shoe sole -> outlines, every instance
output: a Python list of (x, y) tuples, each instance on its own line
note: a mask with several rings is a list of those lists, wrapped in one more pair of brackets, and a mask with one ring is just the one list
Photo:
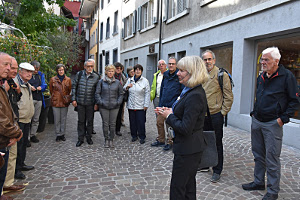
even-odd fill
[(265, 190), (265, 188), (262, 188), (250, 189), (242, 187), (244, 189), (242, 190), (250, 191), (261, 190)]

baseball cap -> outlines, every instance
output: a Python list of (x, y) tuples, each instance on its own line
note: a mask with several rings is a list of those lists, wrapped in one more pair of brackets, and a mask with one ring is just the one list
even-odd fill
[(24, 62), (25, 63), (20, 63), (19, 66), (20, 68), (25, 69), (31, 71), (35, 71), (35, 69), (30, 63)]

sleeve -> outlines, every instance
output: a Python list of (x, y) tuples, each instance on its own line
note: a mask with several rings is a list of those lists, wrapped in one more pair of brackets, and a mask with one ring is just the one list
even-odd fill
[(99, 80), (96, 87), (95, 96), (95, 101), (97, 105), (101, 105), (102, 104), (101, 97), (102, 83), (101, 85), (102, 80), (103, 79)]
[(46, 88), (47, 90), (47, 85), (45, 81), (45, 77), (44, 73), (40, 73), (41, 79), (41, 89), (42, 87), (41, 92), (45, 92)]
[(233, 101), (233, 94), (231, 85), (229, 77), (227, 73), (224, 73), (223, 78), (223, 101), (221, 111), (222, 115), (224, 116), (230, 111)]
[[(162, 98), (162, 97), (164, 86), (165, 79), (164, 76), (161, 84), (160, 93), (160, 98)], [(159, 103), (159, 107), (162, 107), (161, 102), (160, 100)]]
[(49, 89), (51, 96), (53, 93), (53, 78), (51, 78), (49, 84)]
[(145, 94), (144, 107), (147, 107), (148, 109), (150, 102), (150, 89), (149, 82), (146, 78), (145, 80), (145, 86), (146, 84), (145, 90)]
[(80, 70), (76, 75), (72, 82), (72, 88), (71, 92), (72, 90), (71, 94), (72, 98), (71, 97), (72, 101), (76, 101), (76, 93), (78, 81), (79, 75), (79, 73), (82, 73)]
[(122, 85), (120, 82), (118, 85), (118, 97), (117, 101), (118, 105), (121, 105), (123, 101), (124, 92), (122, 86)]
[(204, 114), (206, 111), (206, 104), (204, 100), (205, 98), (201, 97), (201, 93), (194, 93), (185, 97), (186, 99), (184, 103), (183, 116), (179, 118), (174, 114), (169, 115), (169, 116), (166, 120), (167, 123), (172, 127), (175, 132), (175, 135), (178, 134), (187, 136), (193, 134), (193, 130), (199, 118), (198, 116)]
[(128, 79), (123, 87), (123, 90), (126, 91), (126, 88), (130, 82), (130, 79)]
[(296, 110), (299, 108), (300, 104), (300, 103), (298, 99), (299, 98), (297, 95), (297, 84), (296, 79), (293, 74), (289, 73), (286, 79), (286, 84), (287, 97), (287, 101), (288, 103), (287, 108), (283, 114), (279, 116), (283, 123), (287, 123), (291, 120), (289, 119), (294, 116)]
[(152, 82), (150, 94), (150, 100), (153, 101), (155, 97), (156, 89), (156, 80), (157, 78), (155, 73), (154, 75), (153, 82)]
[[(16, 121), (13, 121), (13, 122), (8, 118), (6, 113), (3, 112), (3, 109), (0, 109), (0, 131), (0, 135), (10, 138), (18, 138), (20, 136), (21, 132), (21, 130), (18, 125)], [(3, 106), (8, 106), (3, 104), (2, 103), (2, 102), (0, 102), (0, 108)]]

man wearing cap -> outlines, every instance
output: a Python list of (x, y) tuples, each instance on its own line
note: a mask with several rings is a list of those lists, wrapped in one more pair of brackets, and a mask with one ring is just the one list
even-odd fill
[(40, 64), (39, 62), (34, 60), (31, 63), (35, 70), (34, 71), (32, 77), (28, 82), (30, 83), (33, 97), (34, 111), (34, 115), (31, 121), (30, 136), (30, 141), (34, 143), (38, 143), (39, 141), (36, 136), (39, 124), (39, 119), (42, 108), (44, 104), (44, 99), (43, 92), (47, 89), (47, 85), (45, 81), (45, 74), (38, 70), (40, 70)]
[(5, 161), (4, 166), (0, 170), (0, 199), (9, 199), (9, 197), (1, 195), (2, 188), (5, 180), (7, 169), (7, 165), (9, 154), (9, 150), (11, 146), (15, 144), (19, 140), (20, 140), (22, 136), (22, 132), (17, 123), (16, 116), (15, 116), (9, 101), (5, 87), (3, 84), (3, 80), (7, 78), (11, 63), (11, 58), (7, 53), (0, 52), (0, 152), (5, 153), (4, 157)]
[(28, 82), (32, 77), (33, 72), (35, 69), (31, 64), (27, 63), (21, 63), (19, 66), (19, 71), (18, 75), (13, 79), (20, 87), (22, 94), (20, 101), (18, 102), (19, 112), (19, 125), (23, 132), (23, 138), (18, 142), (17, 147), (17, 155), (15, 175), (15, 179), (24, 179), (26, 178), (22, 171), (27, 171), (35, 168), (32, 166), (28, 166), (24, 163), (26, 156), (26, 149), (28, 141), (28, 137), (30, 128), (30, 123), (34, 113), (33, 97), (32, 95), (31, 86)]

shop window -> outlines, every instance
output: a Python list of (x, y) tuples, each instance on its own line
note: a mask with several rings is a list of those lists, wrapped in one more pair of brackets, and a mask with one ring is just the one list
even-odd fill
[[(281, 58), (279, 64), (281, 64), (292, 72), (296, 78), (298, 87), (298, 90), (300, 90), (300, 34), (295, 36), (286, 37), (282, 38), (283, 37), (273, 40), (259, 41), (257, 44), (257, 53), (256, 57), (257, 71), (257, 76), (262, 72), (261, 67), (259, 63), (259, 60), (261, 56), (261, 52), (265, 49), (269, 47), (275, 46), (279, 48), (281, 54)], [(300, 107), (295, 113), (294, 118), (300, 120)]]

